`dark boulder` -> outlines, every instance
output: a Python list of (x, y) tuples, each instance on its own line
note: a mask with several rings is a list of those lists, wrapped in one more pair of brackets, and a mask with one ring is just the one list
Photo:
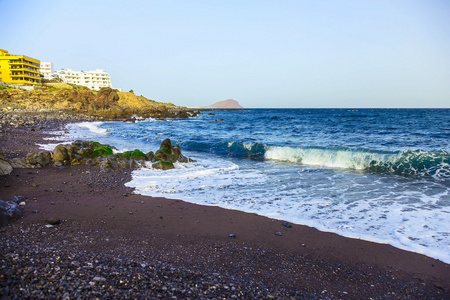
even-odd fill
[(32, 165), (37, 168), (43, 167), (47, 165), (51, 162), (52, 158), (52, 153), (49, 151), (42, 151), (44, 152), (36, 153), (30, 153), (26, 155), (25, 160), (26, 163)]
[(1, 158), (0, 159), (0, 176), (3, 175), (7, 175), (11, 173), (13, 169), (13, 168), (9, 162)]
[(155, 161), (167, 161), (173, 163), (177, 162), (181, 162), (185, 163), (193, 160), (191, 160), (182, 155), (179, 145), (177, 145), (173, 146), (170, 139), (166, 139), (161, 143), (160, 148), (155, 154), (154, 158), (152, 159)]
[(22, 212), (19, 205), (16, 203), (12, 201), (7, 201), (7, 202), (0, 200), (0, 227), (6, 226), (8, 224), (12, 221), (18, 219), (22, 217)]
[(172, 150), (172, 146), (171, 141), (170, 139), (166, 139), (161, 143), (160, 148), (160, 150), (162, 150), (167, 153), (170, 154)]
[(55, 165), (57, 166), (61, 166), (70, 165), (70, 157), (66, 147), (64, 145), (60, 144), (61, 145), (56, 146), (52, 153), (52, 157)]
[(173, 169), (175, 168), (172, 162), (166, 161), (158, 161), (154, 163), (153, 162), (152, 167), (155, 169), (166, 170)]

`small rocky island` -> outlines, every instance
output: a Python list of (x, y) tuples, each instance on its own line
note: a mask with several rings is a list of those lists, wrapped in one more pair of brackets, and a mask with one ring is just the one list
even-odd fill
[(237, 101), (232, 99), (227, 99), (229, 100), (220, 101), (213, 104), (209, 106), (204, 107), (204, 108), (208, 108), (225, 109), (236, 109), (243, 108)]

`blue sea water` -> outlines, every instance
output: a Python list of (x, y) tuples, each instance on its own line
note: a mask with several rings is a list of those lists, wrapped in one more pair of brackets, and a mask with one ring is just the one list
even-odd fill
[(163, 139), (170, 138), (174, 144), (179, 144), (184, 154), (197, 161), (193, 163), (177, 164), (174, 170), (164, 171), (152, 169), (150, 165), (133, 172), (133, 180), (126, 185), (136, 188), (136, 192), (146, 195), (180, 199), (190, 202), (239, 210), (315, 227), (321, 230), (392, 245), (399, 248), (417, 252), (450, 263), (450, 109), (242, 109), (239, 110), (206, 112), (192, 119), (176, 119), (168, 121), (144, 120), (134, 123), (104, 122), (73, 124), (68, 126), (69, 138), (95, 140), (117, 147), (119, 151), (139, 149), (146, 151), (156, 150)]

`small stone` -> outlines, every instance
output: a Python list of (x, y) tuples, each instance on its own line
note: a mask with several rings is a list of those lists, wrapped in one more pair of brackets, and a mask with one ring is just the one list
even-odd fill
[(33, 210), (32, 213), (38, 213), (40, 211), (36, 210)]
[(276, 232), (275, 235), (280, 236), (282, 236), (282, 233), (280, 232)]
[(292, 224), (288, 222), (284, 222), (283, 225), (283, 226), (288, 228), (292, 228)]
[(92, 281), (95, 282), (102, 282), (106, 281), (106, 278), (97, 276), (93, 278)]
[(25, 206), (26, 204), (27, 203), (23, 201), (18, 204), (21, 206)]
[(230, 239), (231, 238), (235, 238), (236, 237), (235, 234), (229, 234)]
[(50, 228), (54, 227), (54, 226), (50, 224), (46, 224), (45, 226), (46, 228)]
[(61, 222), (61, 220), (56, 218), (48, 218), (46, 222), (51, 225), (59, 225)]

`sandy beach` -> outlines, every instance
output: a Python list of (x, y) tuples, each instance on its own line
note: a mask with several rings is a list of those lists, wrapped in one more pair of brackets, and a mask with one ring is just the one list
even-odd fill
[[(131, 177), (131, 170), (100, 171), (98, 167), (82, 166), (57, 167), (49, 165), (39, 169), (14, 169), (10, 175), (0, 177), (0, 199), (6, 201), (18, 195), (25, 198), (22, 218), (0, 229), (1, 266), (0, 273), (0, 293), (3, 299), (39, 298), (46, 299), (108, 298), (151, 299), (155, 298), (170, 299), (200, 298), (227, 299), (233, 298), (246, 299), (273, 298), (282, 299), (450, 299), (450, 266), (440, 261), (415, 253), (400, 250), (391, 246), (343, 237), (301, 225), (283, 226), (284, 222), (251, 214), (214, 207), (196, 205), (174, 199), (156, 198), (134, 194), (133, 189), (123, 186)], [(40, 129), (23, 126), (16, 128), (4, 127), (0, 137), (0, 146), (6, 158), (23, 157), (28, 153), (41, 151), (36, 144), (45, 143), (45, 130), (61, 130), (65, 122), (54, 122)], [(59, 225), (48, 226), (47, 220), (53, 218), (61, 221)]]

